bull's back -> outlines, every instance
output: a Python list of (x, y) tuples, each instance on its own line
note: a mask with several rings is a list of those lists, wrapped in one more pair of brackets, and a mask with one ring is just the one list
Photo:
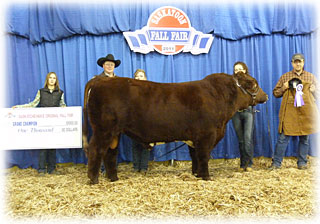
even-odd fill
[(91, 112), (96, 117), (101, 117), (95, 121), (100, 124), (104, 119), (108, 120), (113, 119), (117, 124), (120, 129), (138, 129), (139, 132), (151, 135), (150, 130), (154, 130), (154, 135), (176, 135), (175, 131), (179, 129), (185, 132), (192, 132), (192, 129), (199, 127), (208, 128), (215, 124), (217, 119), (221, 119), (223, 115), (219, 103), (219, 97), (213, 95), (216, 90), (205, 80), (181, 83), (159, 83), (147, 81), (143, 81), (126, 78), (114, 78), (110, 79), (102, 80), (91, 89), (90, 103)]

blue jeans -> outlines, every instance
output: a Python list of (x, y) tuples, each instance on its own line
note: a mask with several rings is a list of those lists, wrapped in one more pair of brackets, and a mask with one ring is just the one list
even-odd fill
[(254, 120), (254, 115), (252, 111), (252, 107), (248, 107), (250, 108), (246, 109), (242, 112), (236, 112), (236, 114), (232, 117), (232, 121), (236, 134), (238, 138), (239, 145), (240, 159), (240, 166), (241, 168), (250, 167), (252, 166), (253, 162), (252, 163), (254, 151), (252, 141), (253, 132)]
[(46, 172), (50, 173), (55, 170), (56, 166), (56, 149), (41, 149), (39, 152), (39, 165), (38, 172), (41, 172), (46, 173)]
[[(291, 136), (288, 136), (283, 133), (281, 133), (276, 144), (276, 146), (273, 161), (273, 165), (279, 167), (280, 167), (287, 147)], [(303, 166), (307, 165), (307, 157), (309, 149), (309, 137), (310, 136), (307, 135), (303, 136), (299, 136), (299, 143), (297, 157), (298, 158), (297, 165), (299, 166)]]
[(132, 149), (133, 163), (133, 167), (134, 169), (139, 171), (142, 170), (146, 171), (148, 168), (148, 163), (150, 155), (150, 154), (149, 150), (144, 148), (142, 145), (137, 142), (133, 140), (132, 141)]

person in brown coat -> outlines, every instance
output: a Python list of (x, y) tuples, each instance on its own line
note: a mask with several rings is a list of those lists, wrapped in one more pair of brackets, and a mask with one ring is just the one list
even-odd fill
[(319, 131), (318, 124), (319, 112), (317, 107), (315, 101), (319, 96), (319, 87), (318, 82), (314, 75), (304, 70), (304, 56), (299, 53), (293, 55), (291, 61), (293, 68), (293, 70), (282, 75), (273, 90), (273, 95), (277, 98), (283, 97), (281, 104), (279, 115), (279, 137), (276, 146), (272, 164), (269, 169), (276, 169), (280, 168), (288, 144), (291, 136), (299, 136), (299, 146), (297, 154), (297, 160), (298, 169), (307, 169), (307, 157), (309, 149), (309, 135)]

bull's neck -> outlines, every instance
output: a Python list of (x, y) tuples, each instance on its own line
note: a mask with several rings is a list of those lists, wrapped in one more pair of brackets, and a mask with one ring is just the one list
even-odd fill
[[(248, 108), (252, 99), (250, 95), (249, 94), (245, 94), (237, 84), (232, 75), (223, 74), (219, 74), (217, 75), (213, 75), (206, 78), (206, 79), (210, 81), (212, 87), (213, 85), (217, 90), (219, 92), (220, 96), (226, 99), (224, 107), (228, 108), (224, 114), (226, 118), (231, 119), (232, 116), (239, 110)], [(224, 81), (219, 83), (219, 79), (223, 80)], [(220, 87), (223, 82), (223, 84), (223, 88)]]
[(252, 100), (251, 96), (247, 93), (244, 92), (243, 89), (240, 88), (240, 86), (238, 86), (236, 80), (232, 80), (234, 81), (234, 87), (236, 91), (237, 95), (233, 97), (235, 98), (234, 105), (234, 112), (238, 111), (239, 110), (245, 109), (249, 107)]
[[(239, 86), (237, 86), (236, 82), (233, 78), (233, 77), (229, 75), (228, 80), (225, 84), (227, 89), (222, 92), (221, 94), (223, 98), (228, 99), (225, 103), (225, 107), (230, 109), (225, 111), (224, 115), (228, 120), (239, 110), (248, 108), (252, 99), (250, 95), (243, 92)], [(217, 81), (217, 80), (212, 79), (211, 81), (213, 86), (215, 86)]]

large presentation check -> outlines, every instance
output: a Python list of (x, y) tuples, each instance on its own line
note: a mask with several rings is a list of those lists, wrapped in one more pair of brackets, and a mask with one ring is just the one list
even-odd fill
[(1, 138), (0, 143), (0, 149), (48, 149), (71, 148), (82, 148), (82, 111), (81, 107), (51, 107), (47, 108), (0, 108), (0, 134)]

